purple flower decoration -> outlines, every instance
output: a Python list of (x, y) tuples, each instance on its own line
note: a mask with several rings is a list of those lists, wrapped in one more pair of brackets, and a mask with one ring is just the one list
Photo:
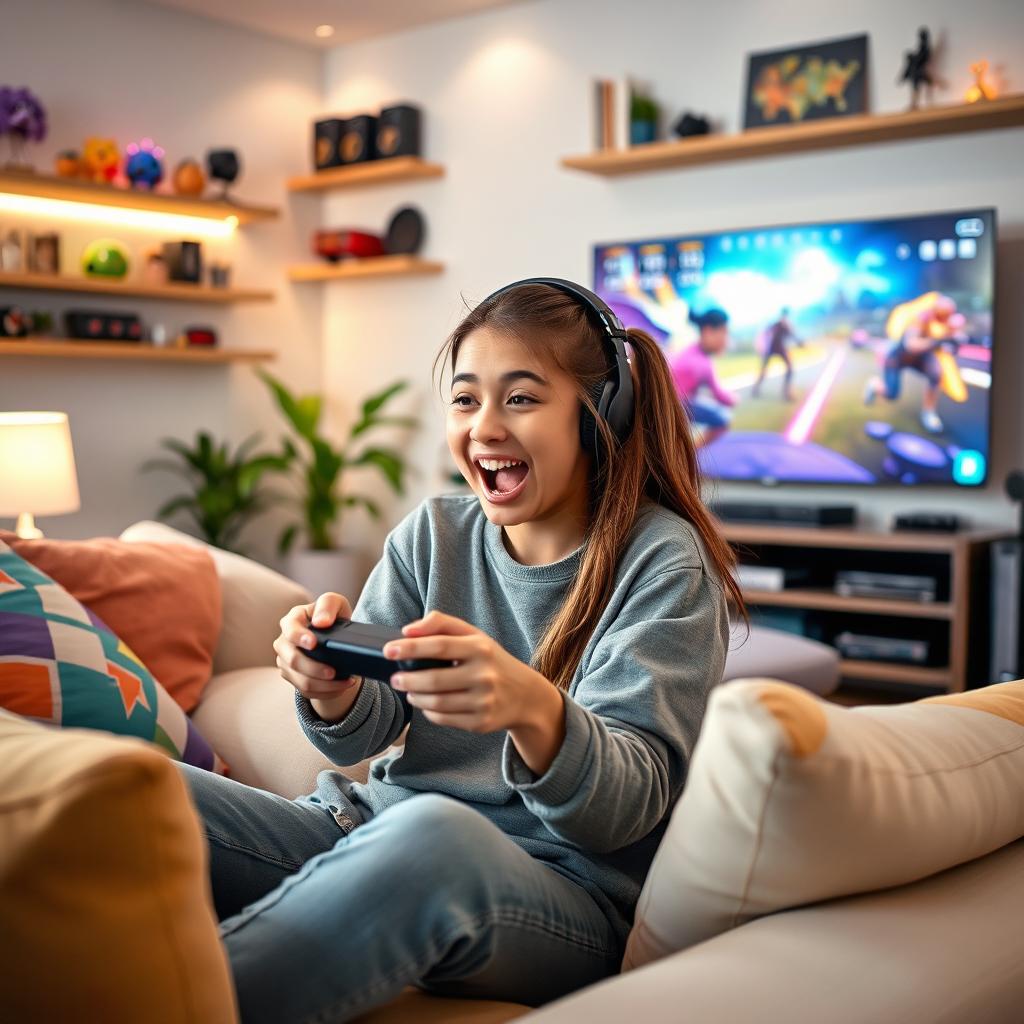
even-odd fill
[(12, 151), (17, 155), (26, 141), (41, 142), (47, 134), (47, 123), (45, 110), (37, 97), (26, 88), (13, 88), (4, 86), (0, 88), (0, 135), (9, 135)]

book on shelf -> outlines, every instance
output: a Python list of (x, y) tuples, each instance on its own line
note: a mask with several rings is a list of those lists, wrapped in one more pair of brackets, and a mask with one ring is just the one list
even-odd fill
[(613, 79), (601, 78), (593, 80), (593, 138), (595, 149), (627, 149), (630, 145), (630, 115), (633, 96), (637, 91), (645, 92), (647, 86), (628, 75), (620, 75)]
[(779, 591), (797, 586), (806, 585), (810, 579), (810, 570), (803, 568), (739, 564), (736, 570), (736, 575), (741, 587), (748, 590)]

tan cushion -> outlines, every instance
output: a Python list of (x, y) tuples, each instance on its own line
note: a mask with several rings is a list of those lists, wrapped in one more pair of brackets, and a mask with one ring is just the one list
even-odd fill
[(389, 1003), (354, 1019), (353, 1024), (500, 1024), (522, 1017), (531, 1012), (530, 1008), (524, 1005), (497, 1001), (449, 998), (431, 995), (410, 986)]
[(106, 1024), (228, 1024), (236, 1020), (233, 989), (209, 897), (205, 846), (184, 785), (173, 763), (160, 751), (134, 739), (106, 736), (89, 730), (55, 729), (0, 711), (0, 942), (2, 949), (0, 1016), (9, 1021), (102, 1021)]
[(702, 941), (761, 915), (829, 898), (905, 884), (984, 855), (1024, 835), (1024, 682), (1006, 683), (958, 695), (898, 705), (848, 708), (825, 702), (799, 688), (767, 679), (730, 682), (713, 690), (685, 787), (643, 888), (624, 961), (626, 970)]
[(161, 523), (142, 521), (127, 528), (119, 537), (123, 541), (189, 544), (205, 549), (212, 557), (221, 582), (223, 621), (220, 637), (213, 659), (213, 673), (218, 674), (236, 669), (275, 664), (275, 655), (271, 645), (279, 634), (279, 620), (291, 607), (311, 601), (311, 595), (299, 584), (250, 559), (216, 548)]
[(200, 694), (210, 677), (214, 650), (221, 631), (221, 593), (216, 570), (208, 552), (193, 546), (144, 543), (129, 544), (108, 537), (77, 541), (19, 538), (13, 533), (0, 530), (0, 541), (5, 542), (21, 557), (52, 578), (98, 617), (131, 648), (182, 709), (189, 713), (198, 702)]

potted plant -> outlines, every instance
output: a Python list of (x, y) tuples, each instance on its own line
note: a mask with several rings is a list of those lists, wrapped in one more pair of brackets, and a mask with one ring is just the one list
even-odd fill
[(659, 107), (653, 99), (641, 93), (633, 92), (630, 99), (630, 144), (635, 145), (653, 142), (657, 135), (657, 125), (659, 114)]
[[(405, 458), (395, 449), (366, 444), (367, 433), (381, 426), (413, 427), (418, 421), (412, 417), (385, 415), (383, 410), (390, 400), (409, 385), (402, 380), (367, 398), (343, 445), (336, 449), (319, 431), (323, 402), (321, 394), (296, 396), (265, 370), (258, 373), (268, 386), (295, 434), (298, 446), (290, 439), (284, 440), (284, 454), (299, 471), (301, 520), (288, 526), (280, 535), (279, 550), (288, 556), (286, 572), (314, 594), (332, 591), (343, 593), (354, 603), (363, 584), (359, 550), (352, 545), (338, 546), (337, 527), (345, 509), (362, 506), (373, 519), (381, 518), (380, 508), (369, 497), (342, 489), (348, 469), (375, 467), (398, 495), (404, 493)], [(305, 545), (292, 550), (301, 531)]]
[(232, 455), (228, 443), (216, 444), (208, 433), (199, 431), (193, 448), (175, 439), (165, 438), (161, 445), (178, 456), (180, 461), (169, 459), (152, 459), (143, 464), (142, 471), (167, 470), (184, 477), (192, 486), (192, 493), (175, 496), (158, 509), (157, 517), (166, 520), (183, 511), (188, 512), (205, 540), (214, 546), (244, 554), (243, 550), (235, 547), (239, 533), (252, 519), (281, 497), (261, 488), (261, 480), (266, 472), (284, 472), (291, 462), (286, 456), (266, 453), (252, 454), (252, 450), (259, 440), (259, 434), (248, 437)]

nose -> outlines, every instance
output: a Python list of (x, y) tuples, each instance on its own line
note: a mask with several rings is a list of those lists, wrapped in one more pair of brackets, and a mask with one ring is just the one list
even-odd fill
[(508, 433), (504, 420), (502, 406), (485, 398), (473, 416), (470, 428), (470, 439), (480, 444), (490, 441), (498, 441), (504, 439)]

